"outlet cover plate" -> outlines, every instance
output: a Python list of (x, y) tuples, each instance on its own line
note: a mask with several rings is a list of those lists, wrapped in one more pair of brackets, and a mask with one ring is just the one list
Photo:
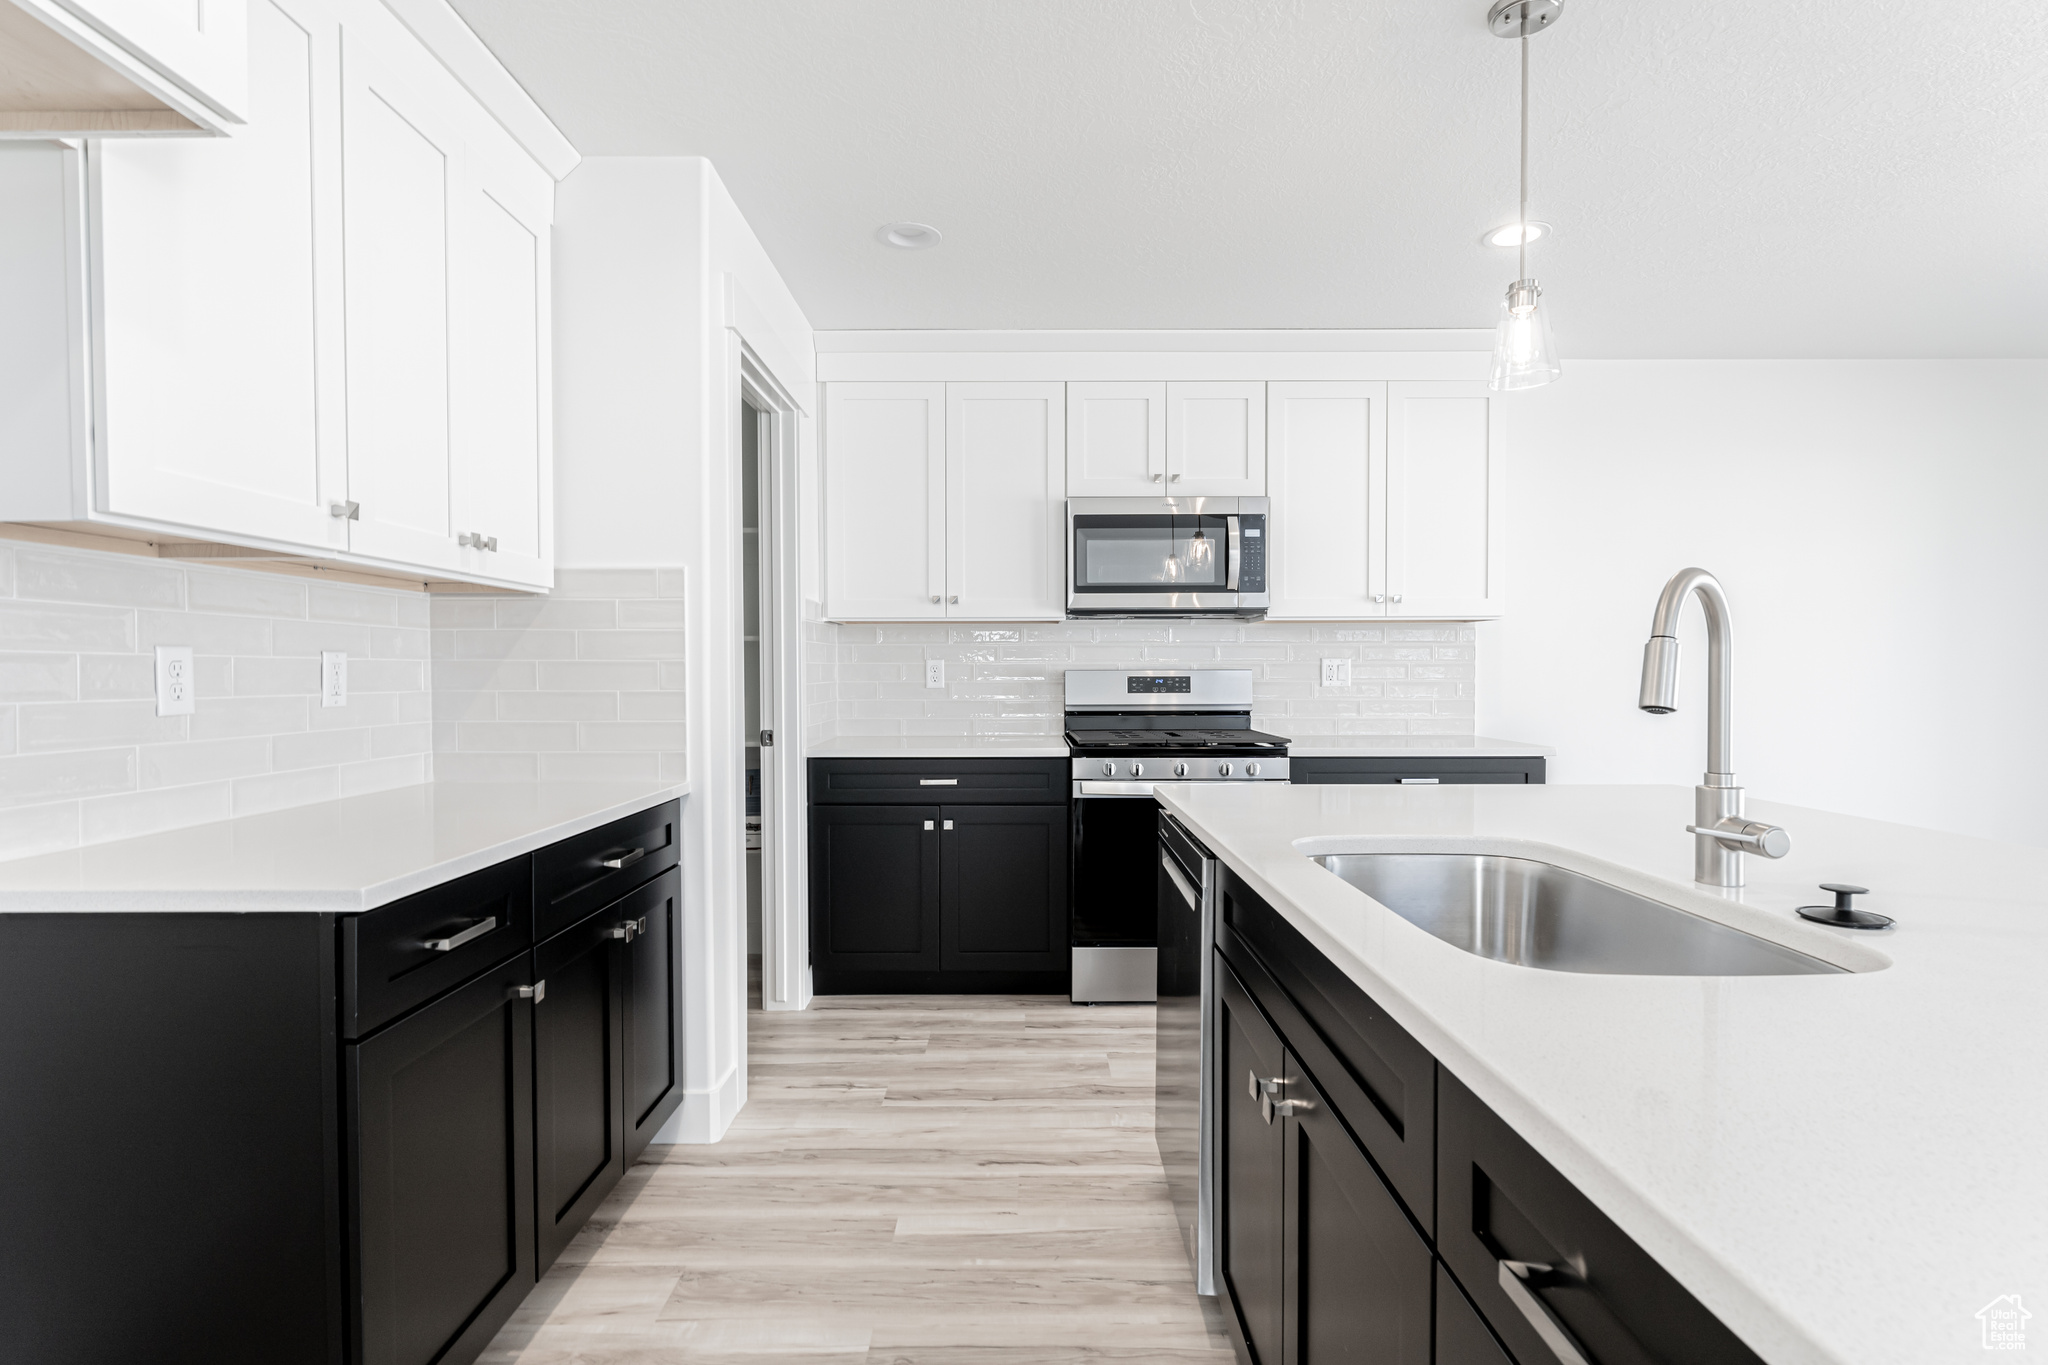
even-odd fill
[(925, 669), (925, 687), (930, 688), (941, 688), (946, 685), (945, 676), (945, 661), (941, 659), (926, 660)]
[(156, 714), (161, 717), (193, 714), (195, 709), (193, 650), (191, 646), (172, 646), (160, 645), (155, 647), (155, 674)]
[(1321, 686), (1348, 686), (1351, 681), (1351, 660), (1342, 658), (1323, 658), (1321, 662)]
[(323, 651), (321, 655), (321, 680), (320, 697), (322, 707), (339, 707), (347, 705), (347, 654), (340, 651)]

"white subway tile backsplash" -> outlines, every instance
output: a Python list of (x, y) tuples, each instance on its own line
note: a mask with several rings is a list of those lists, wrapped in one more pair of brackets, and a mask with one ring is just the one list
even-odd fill
[(170, 788), (163, 788), (85, 799), (79, 803), (80, 843), (92, 844), (190, 826), (203, 822), (227, 818), (231, 813), (231, 783), (224, 780)]
[(231, 785), (231, 815), (244, 816), (336, 799), (340, 796), (339, 772), (334, 768), (327, 767), (255, 776), (234, 781)]
[(376, 759), (367, 762), (345, 765), (337, 770), (339, 794), (344, 797), (420, 784), (433, 779), (431, 754), (420, 752)]
[(270, 741), (267, 736), (142, 746), (139, 751), (139, 783), (142, 788), (173, 788), (256, 775), (270, 770)]
[[(80, 680), (79, 694), (82, 699), (113, 699), (154, 697), (154, 658), (147, 654), (65, 656), (76, 660)], [(195, 675), (195, 695), (204, 696), (210, 690), (203, 686), (204, 680)]]
[[(1472, 733), (1476, 630), (1461, 623), (1372, 623), (1072, 621), (1055, 624), (952, 623), (887, 626), (806, 622), (803, 641), (805, 725), (814, 742), (836, 734), (1057, 734), (1061, 728), (1063, 674), (1068, 667), (1245, 667), (1254, 674), (1254, 725), (1288, 734)], [(1319, 685), (1321, 658), (1352, 660), (1352, 683), (1327, 689)], [(924, 689), (921, 674), (926, 659), (946, 660), (948, 683), (944, 689)]]
[(14, 859), (74, 847), (79, 843), (80, 818), (78, 801), (64, 801), (52, 804), (34, 805), (0, 810), (0, 860)]
[(552, 596), (559, 599), (578, 598), (612, 599), (631, 598), (649, 598), (667, 595), (680, 595), (680, 589), (672, 594), (661, 592), (663, 571), (654, 569), (608, 569), (577, 568), (557, 570), (556, 584)]
[(73, 753), (48, 753), (0, 757), (0, 807), (48, 803), (136, 789), (136, 751), (131, 748), (105, 748)]
[(217, 570), (194, 567), (187, 569), (186, 605), (193, 611), (212, 613), (236, 613), (280, 619), (304, 618), (307, 610), (307, 583), (278, 575), (232, 570)]
[(185, 576), (179, 568), (159, 565), (146, 558), (98, 553), (24, 548), (16, 550), (14, 596), (20, 600), (106, 604), (133, 607), (183, 608)]
[(326, 767), (366, 760), (371, 757), (370, 731), (358, 728), (349, 730), (314, 731), (276, 736), (271, 742), (273, 770), (277, 772)]
[(268, 655), (272, 653), (273, 622), (264, 618), (150, 610), (137, 613), (137, 648), (148, 653), (158, 644), (189, 645), (197, 655)]
[(77, 656), (67, 654), (17, 653), (0, 653), (0, 702), (13, 703), (75, 699), (78, 695), (79, 662)]
[(129, 611), (94, 608), (74, 608), (47, 604), (0, 601), (0, 639), (16, 650), (132, 652), (136, 647), (136, 613)]
[(154, 701), (90, 701), (31, 704), (18, 708), (18, 742), (21, 752), (71, 751), (180, 740), (186, 737), (186, 716), (157, 717)]

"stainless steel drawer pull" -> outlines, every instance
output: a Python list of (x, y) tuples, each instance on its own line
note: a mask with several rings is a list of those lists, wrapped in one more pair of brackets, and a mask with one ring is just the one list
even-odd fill
[(635, 934), (635, 927), (633, 921), (626, 921), (607, 930), (604, 937), (623, 940), (630, 943)]
[(955, 786), (959, 783), (957, 778), (944, 779), (927, 778), (919, 780), (921, 786)]
[(600, 858), (600, 864), (604, 867), (616, 870), (628, 867), (636, 863), (646, 856), (647, 849), (643, 847), (636, 847), (628, 851)]
[(530, 986), (521, 985), (513, 988), (512, 994), (513, 998), (532, 1001), (538, 1003), (545, 999), (545, 981), (541, 980)]
[(923, 829), (926, 831), (935, 831), (935, 822), (931, 820), (927, 820), (923, 822)]
[(360, 520), (360, 504), (356, 501), (339, 501), (330, 503), (329, 511), (331, 518), (347, 520)]
[(1401, 785), (1440, 785), (1440, 779), (1432, 777), (1406, 777), (1399, 779)]
[(945, 819), (942, 823), (942, 830), (949, 831), (954, 829), (954, 821)]
[(422, 946), (431, 951), (448, 952), (464, 945), (496, 929), (498, 921), (492, 916), (483, 919), (448, 937), (425, 940)]
[(1589, 1358), (1570, 1332), (1532, 1292), (1533, 1288), (1548, 1284), (1576, 1283), (1579, 1277), (1569, 1271), (1538, 1263), (1503, 1260), (1499, 1262), (1498, 1282), (1502, 1290), (1535, 1331), (1561, 1365), (1590, 1365)]

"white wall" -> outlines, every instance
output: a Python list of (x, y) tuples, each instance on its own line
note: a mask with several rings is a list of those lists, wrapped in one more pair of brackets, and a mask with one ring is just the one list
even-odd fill
[(1672, 572), (1695, 563), (1720, 575), (1730, 596), (1735, 632), (1735, 768), (1752, 795), (2009, 840), (2047, 845), (2048, 657), (2042, 591), (2048, 568), (2048, 361), (1570, 361), (1560, 384), (1509, 397), (1509, 615), (1480, 629), (1478, 732), (1556, 745), (1553, 781), (1695, 783), (1704, 764), (1704, 645), (1697, 607), (1687, 607), (1681, 712), (1656, 718), (1635, 709), (1641, 653), (1658, 591)]
[(795, 373), (777, 376), (794, 390), (808, 389), (812, 340), (802, 314), (710, 166), (702, 158), (586, 158), (558, 189), (555, 244), (557, 548), (563, 567), (641, 566), (685, 569), (686, 730), (690, 795), (683, 816), (685, 1104), (658, 1140), (715, 1141), (745, 1098), (745, 994), (744, 761), (741, 747), (740, 556), (735, 328), (766, 357)]

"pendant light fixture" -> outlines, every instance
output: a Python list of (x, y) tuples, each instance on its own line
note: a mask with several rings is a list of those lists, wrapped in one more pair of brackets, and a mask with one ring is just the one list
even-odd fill
[(1512, 238), (1518, 250), (1518, 275), (1505, 294), (1497, 325), (1488, 387), (1497, 391), (1539, 387), (1560, 378), (1562, 366), (1552, 337), (1548, 309), (1541, 305), (1541, 287), (1527, 271), (1526, 247), (1532, 236), (1528, 219), (1529, 37), (1553, 26), (1561, 12), (1562, 0), (1495, 0), (1488, 13), (1488, 25), (1494, 35), (1519, 41), (1521, 78), (1518, 218)]

